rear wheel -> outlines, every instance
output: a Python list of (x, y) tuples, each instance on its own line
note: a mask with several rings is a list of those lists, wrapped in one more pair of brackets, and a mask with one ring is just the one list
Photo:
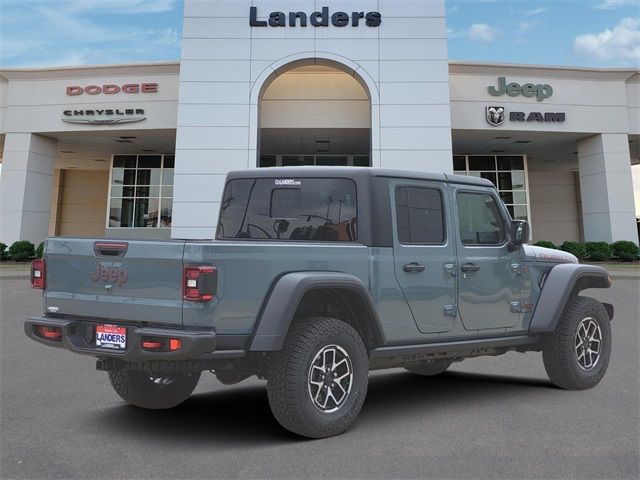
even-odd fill
[(311, 438), (322, 438), (340, 434), (354, 422), (360, 411), (366, 395), (368, 382), (368, 358), (366, 349), (358, 333), (349, 325), (337, 319), (315, 317), (298, 321), (292, 326), (283, 349), (271, 358), (268, 377), (268, 398), (273, 415), (283, 427), (297, 434)]
[(543, 347), (543, 359), (545, 368), (549, 377), (554, 384), (562, 388), (573, 390), (578, 390), (590, 388), (598, 384), (606, 372), (609, 363), (611, 352), (611, 329), (609, 316), (603, 305), (596, 300), (588, 297), (574, 297), (567, 305), (554, 334), (545, 340)]
[(442, 360), (429, 360), (422, 362), (418, 364), (406, 366), (405, 369), (410, 372), (418, 375), (425, 376), (434, 376), (439, 375), (445, 372), (453, 362), (450, 360), (440, 359)]
[(143, 371), (125, 369), (114, 371), (109, 371), (109, 379), (113, 388), (120, 397), (129, 404), (146, 409), (166, 409), (174, 407), (185, 401), (191, 394), (199, 381), (200, 373), (176, 373), (156, 374)]

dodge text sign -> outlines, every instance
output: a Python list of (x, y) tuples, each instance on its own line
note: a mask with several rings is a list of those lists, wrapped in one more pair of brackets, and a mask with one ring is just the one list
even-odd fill
[(86, 87), (72, 85), (66, 87), (66, 94), (70, 96), (76, 96), (84, 94), (92, 95), (103, 94), (111, 94), (124, 93), (128, 94), (145, 93), (158, 93), (158, 83), (143, 83), (139, 84), (135, 83), (119, 85), (115, 84), (95, 85), (84, 86)]

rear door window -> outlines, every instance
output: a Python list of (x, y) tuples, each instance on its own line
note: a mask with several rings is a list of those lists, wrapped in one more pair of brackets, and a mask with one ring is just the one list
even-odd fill
[(403, 244), (440, 245), (445, 242), (445, 227), (441, 192), (437, 189), (420, 187), (399, 186), (395, 192), (396, 213), (398, 240)]
[(355, 183), (348, 179), (324, 179), (318, 178), (284, 179), (261, 178), (257, 179), (235, 179), (227, 183), (222, 201), (217, 234), (218, 239), (271, 239), (297, 241), (328, 241), (353, 242), (357, 240), (357, 204)]

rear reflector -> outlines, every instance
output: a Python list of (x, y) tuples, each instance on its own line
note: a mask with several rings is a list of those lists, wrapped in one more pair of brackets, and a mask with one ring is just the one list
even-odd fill
[(184, 268), (183, 283), (183, 298), (190, 301), (199, 302), (209, 301), (213, 299), (217, 290), (217, 271), (215, 267), (211, 266), (190, 266)]
[(32, 261), (31, 268), (31, 287), (38, 289), (44, 289), (45, 287), (46, 268), (46, 264), (44, 259), (37, 259)]
[(141, 344), (144, 350), (160, 351), (164, 352), (169, 351), (178, 351), (181, 347), (181, 340), (174, 338), (150, 337), (143, 337)]

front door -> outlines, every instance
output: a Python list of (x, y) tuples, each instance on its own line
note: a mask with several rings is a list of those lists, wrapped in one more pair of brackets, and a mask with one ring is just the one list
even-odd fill
[(445, 332), (451, 329), (455, 320), (455, 312), (456, 286), (454, 266), (455, 245), (450, 224), (446, 219), (452, 218), (445, 209), (447, 190), (446, 184), (435, 182), (399, 180), (391, 182), (391, 202), (393, 206), (394, 230), (394, 249), (395, 275), (411, 310), (418, 329), (421, 333), (430, 333)]
[(456, 243), (457, 250), (458, 308), (461, 320), (466, 330), (481, 330), (513, 327), (519, 320), (518, 308), (522, 289), (522, 278), (518, 261), (519, 251), (510, 251), (508, 237), (509, 218), (505, 209), (494, 191), (484, 187), (465, 186), (452, 189), (452, 204), (456, 206), (455, 211), (459, 232)]

